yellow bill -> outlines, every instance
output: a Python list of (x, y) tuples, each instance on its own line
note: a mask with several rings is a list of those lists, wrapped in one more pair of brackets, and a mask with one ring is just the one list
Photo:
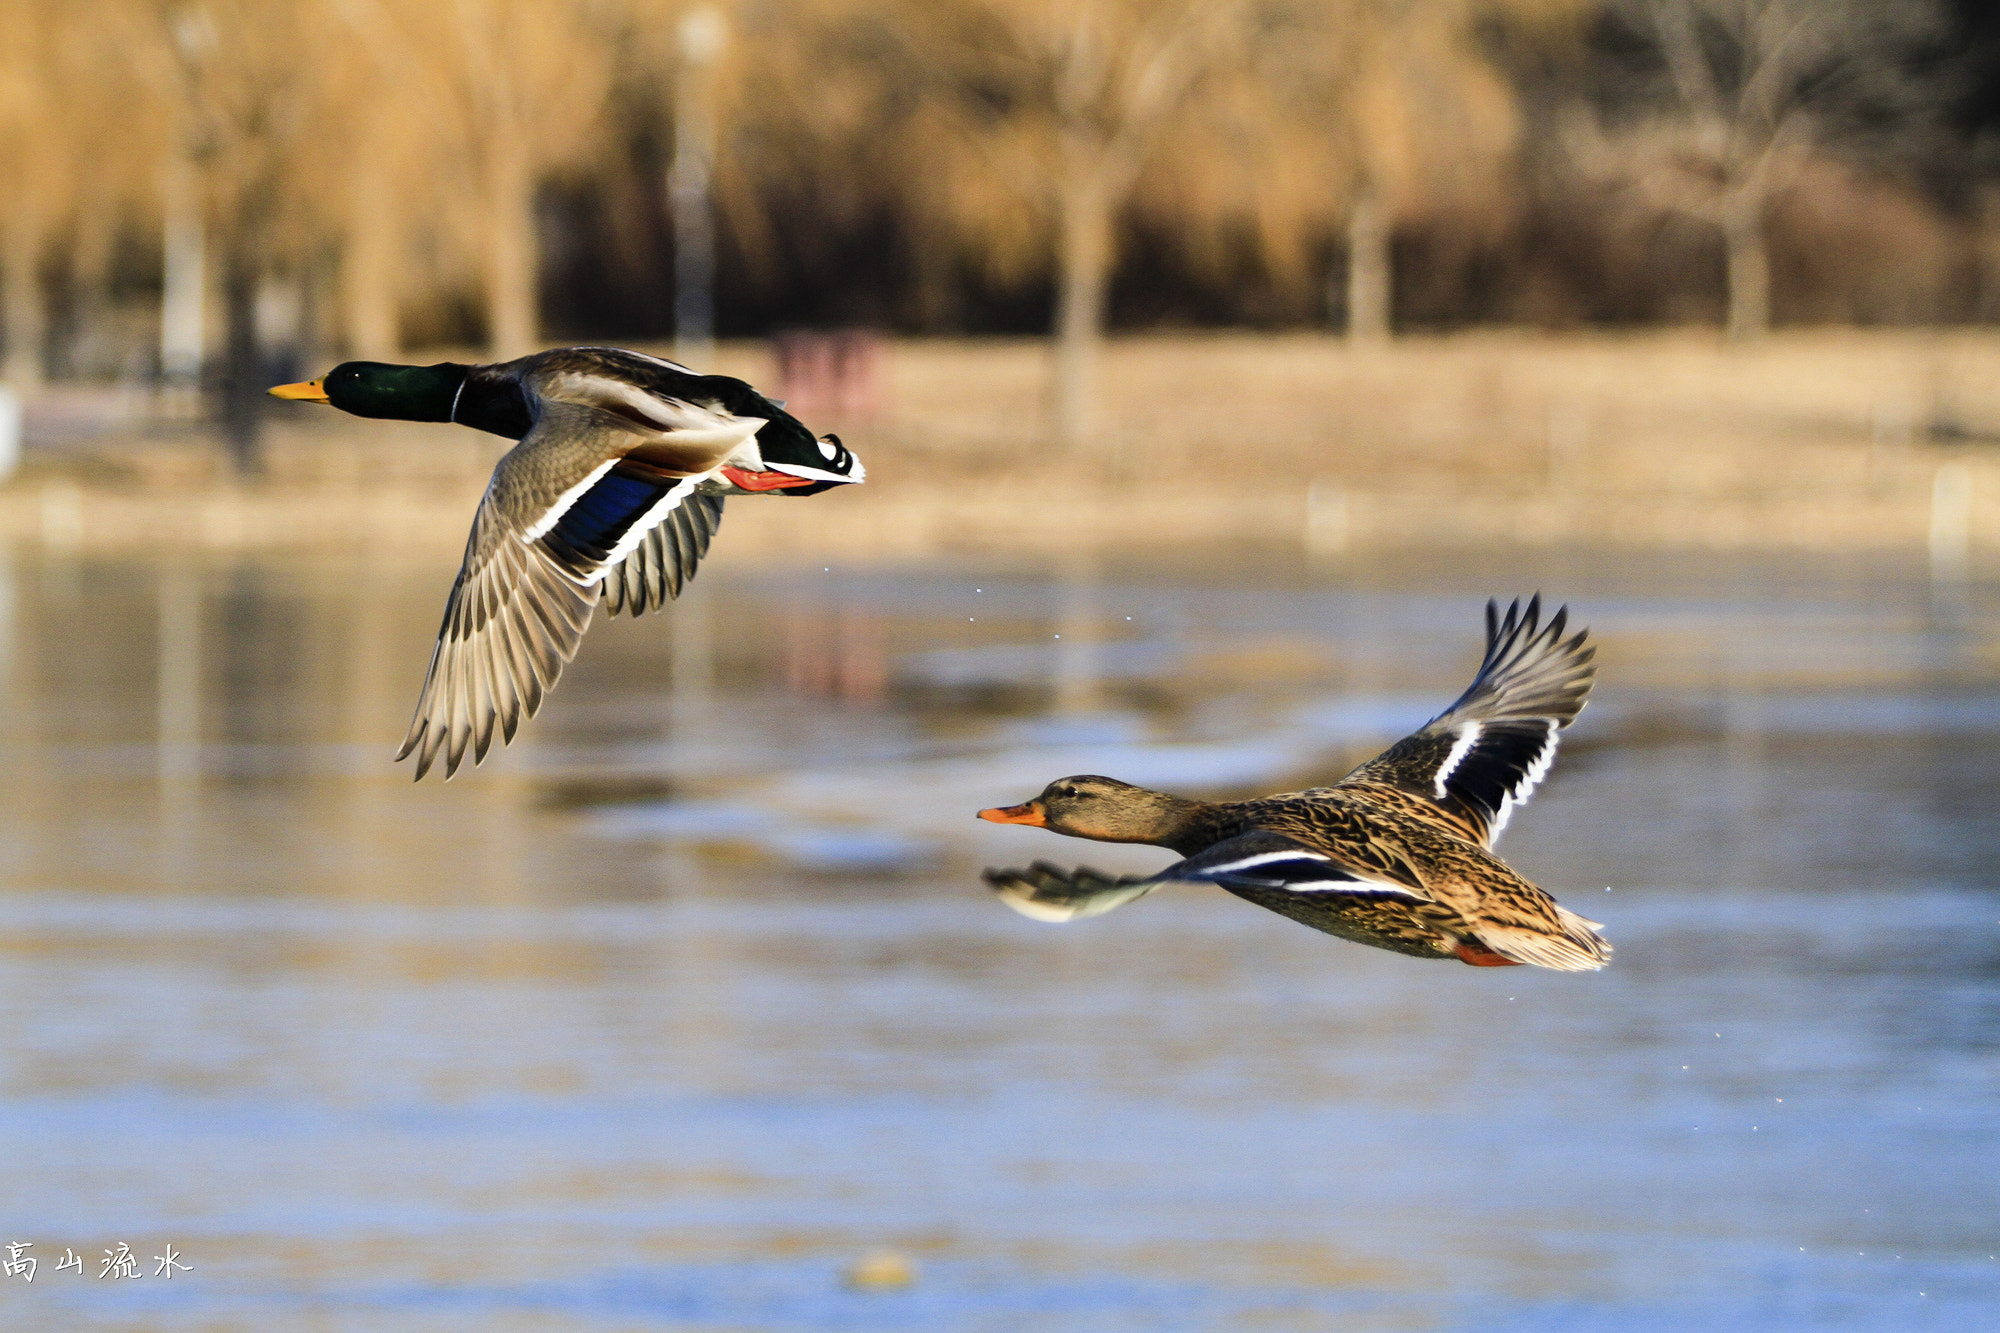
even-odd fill
[(322, 380), (309, 381), (276, 386), (267, 390), (270, 395), (281, 399), (322, 403), (329, 403), (330, 401), (324, 390)]

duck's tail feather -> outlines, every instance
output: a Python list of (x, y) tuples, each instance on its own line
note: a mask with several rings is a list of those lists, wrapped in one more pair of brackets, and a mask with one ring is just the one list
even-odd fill
[(1512, 961), (1560, 971), (1598, 971), (1609, 963), (1614, 949), (1596, 930), (1600, 923), (1592, 922), (1556, 904), (1555, 909), (1561, 933), (1553, 933), (1491, 922), (1481, 923), (1476, 936), (1488, 949)]

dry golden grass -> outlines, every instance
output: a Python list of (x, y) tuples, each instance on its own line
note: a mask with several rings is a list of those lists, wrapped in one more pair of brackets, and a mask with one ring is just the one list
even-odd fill
[[(2000, 335), (1855, 331), (1789, 332), (1743, 350), (1696, 330), (1619, 335), (1549, 335), (1502, 331), (1412, 339), (1366, 351), (1318, 335), (1154, 335), (1113, 342), (1105, 361), (1107, 430), (1086, 450), (1064, 455), (1046, 438), (1046, 347), (1037, 341), (904, 341), (884, 346), (882, 406), (871, 420), (810, 419), (842, 434), (870, 466), (869, 485), (802, 503), (741, 503), (730, 510), (731, 551), (870, 557), (1077, 546), (1170, 547), (1213, 541), (1304, 542), (1322, 549), (1501, 542), (1721, 547), (1923, 550), (1940, 467), (1971, 485), (1974, 548), (2000, 548)], [(250, 488), (226, 480), (218, 453), (199, 441), (112, 441), (62, 469), (41, 463), (0, 494), (0, 534), (63, 543), (335, 544), (365, 542), (457, 546), (500, 441), (440, 427), (359, 421), (301, 407), (273, 432), (270, 476)], [(726, 345), (716, 367), (779, 391), (763, 347)]]
[(1562, 336), (1508, 331), (1410, 339), (1360, 351), (1321, 335), (1186, 335), (1117, 340), (1105, 358), (1107, 428), (1089, 450), (1065, 456), (1046, 442), (1046, 352), (1039, 343), (931, 342), (894, 345), (889, 354), (882, 417), (875, 424), (830, 422), (866, 451), (873, 480), (852, 509), (897, 515), (897, 540), (919, 549), (1049, 542), (1170, 544), (1217, 537), (1316, 541), (1324, 547), (1518, 540), (1659, 546), (1879, 548), (1921, 547), (1928, 536), (1932, 490), (1941, 464), (1963, 464), (1972, 480), (1974, 542), (2000, 546), (2000, 336), (1840, 330), (1786, 333), (1747, 349), (1726, 346), (1708, 330)]

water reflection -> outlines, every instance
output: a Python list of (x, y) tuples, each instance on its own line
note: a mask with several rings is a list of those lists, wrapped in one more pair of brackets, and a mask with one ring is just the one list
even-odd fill
[[(1927, 572), (1553, 557), (1468, 575), (1411, 564), (1216, 568), (712, 569), (668, 616), (600, 623), (541, 717), (478, 773), (416, 786), (389, 760), (419, 685), (449, 570), (262, 560), (150, 566), (12, 556), (0, 562), (0, 668), (6, 672), (0, 995), (10, 1237), (92, 1256), (92, 1273), (0, 1282), (8, 1327), (334, 1329), (724, 1327), (787, 1329), (1974, 1328), (2000, 1297), (1991, 1201), (2000, 1178), (2000, 1022), (1999, 623), (1990, 590), (1969, 583), (1950, 626), (1933, 620)], [(1610, 927), (1618, 965), (1586, 979), (1427, 966), (1334, 942), (1220, 896), (1160, 895), (1106, 920), (1053, 930), (1002, 912), (975, 885), (980, 863), (1042, 856), (1146, 867), (1164, 853), (1063, 843), (969, 817), (1068, 771), (1101, 771), (1182, 790), (1250, 790), (1322, 780), (1436, 710), (1464, 683), (1483, 595), (1538, 586), (1573, 599), (1604, 641), (1605, 681), (1548, 786), (1508, 837), (1512, 860)], [(845, 1291), (844, 1265), (881, 1243), (918, 1257), (923, 1281), (897, 1294)], [(172, 1281), (99, 1282), (94, 1258), (118, 1240), (147, 1257), (175, 1244), (196, 1268)]]
[(1055, 713), (1074, 716), (1094, 713), (1102, 707), (1101, 680), (1097, 654), (1101, 612), (1099, 605), (1102, 577), (1102, 555), (1093, 549), (1065, 552), (1056, 570), (1059, 607), (1053, 641), (1061, 646), (1056, 649), (1051, 703)]

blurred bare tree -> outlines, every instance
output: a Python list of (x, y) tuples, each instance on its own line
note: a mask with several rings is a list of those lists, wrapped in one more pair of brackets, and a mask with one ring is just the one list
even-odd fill
[(487, 316), (488, 352), (497, 360), (533, 351), (540, 339), (538, 193), (546, 175), (560, 167), (575, 170), (593, 162), (592, 132), (600, 127), (611, 73), (611, 52), (601, 7), (579, 0), (452, 0), (447, 4), (409, 0), (408, 48), (437, 61), (447, 96), (442, 100), (458, 170), (442, 202), (463, 202), (458, 214), (475, 240)]
[[(916, 0), (791, 0), (786, 6), (741, 5), (729, 20), (734, 32), (712, 85), (719, 133), (712, 186), (723, 225), (753, 283), (772, 286), (789, 263), (820, 271), (841, 266), (840, 238), (866, 232), (885, 209), (900, 212), (915, 259), (916, 323), (930, 331), (948, 322), (959, 254), (980, 253), (992, 275), (1016, 279), (1033, 265), (1038, 233), (1031, 203), (982, 163), (977, 140), (964, 125), (953, 79), (970, 59), (956, 27), (966, 11), (951, 2), (923, 5)], [(783, 229), (786, 219), (804, 216), (813, 225)]]
[[(10, 380), (154, 364), (166, 384), (217, 384), (239, 466), (253, 470), (267, 342), (339, 339), (353, 355), (393, 359), (403, 338), (470, 338), (482, 312), (493, 356), (530, 350), (541, 336), (540, 285), (565, 275), (563, 318), (587, 325), (616, 304), (642, 333), (680, 328), (698, 337), (710, 286), (731, 296), (721, 322), (737, 333), (802, 320), (1053, 331), (1051, 418), (1070, 447), (1094, 435), (1090, 408), (1114, 275), (1122, 308), (1200, 321), (1298, 321), (1326, 307), (1360, 343), (1386, 336), (1398, 307), (1445, 319), (1527, 310), (1535, 318), (1642, 318), (1672, 309), (1703, 273), (1652, 261), (1627, 218), (1581, 206), (1605, 194), (1704, 222), (1726, 252), (1731, 333), (1749, 337), (1770, 321), (1769, 232), (1822, 235), (1867, 211), (1840, 201), (1896, 198), (1780, 274), (1813, 318), (1905, 318), (1949, 300), (1879, 301), (1900, 272), (1875, 236), (1922, 231), (1937, 274), (1950, 270), (2000, 169), (1970, 146), (2000, 125), (2000, 102), (1952, 91), (1972, 78), (1949, 50), (1970, 9), (1938, 0), (1038, 0), (707, 0), (733, 35), (722, 50), (696, 60), (685, 25), (691, 0), (0, 0), (0, 344)], [(1494, 257), (1509, 281), (1437, 279), (1401, 298), (1392, 258), (1427, 245)], [(1591, 104), (1565, 154), (1537, 151), (1536, 133), (1569, 98)], [(1555, 31), (1566, 56), (1515, 58)], [(1868, 168), (1805, 172), (1801, 163), (1836, 157)]]
[(676, 40), (674, 123), (675, 143), (667, 181), (668, 206), (674, 229), (674, 276), (673, 327), (676, 356), (684, 363), (705, 367), (713, 355), (715, 324), (715, 227), (713, 186), (718, 128), (719, 76), (717, 66), (727, 47), (728, 23), (721, 8), (704, 4), (686, 10), (675, 25)]
[(419, 218), (435, 210), (444, 136), (448, 127), (440, 111), (448, 90), (439, 61), (430, 54), (422, 12), (406, 0), (331, 0), (333, 36), (322, 58), (329, 93), (320, 138), (347, 146), (320, 166), (337, 179), (326, 225), (339, 238), (338, 310), (343, 344), (355, 359), (394, 360), (401, 348), (399, 305), (408, 280), (410, 231)]
[(1513, 212), (1512, 185), (1520, 123), (1511, 88), (1478, 50), (1476, 24), (1489, 13), (1578, 15), (1579, 0), (1097, 0), (1057, 7), (1034, 0), (963, 0), (956, 4), (824, 0), (821, 29), (798, 81), (823, 136), (843, 144), (845, 190), (874, 181), (899, 191), (912, 232), (919, 317), (929, 322), (949, 300), (956, 257), (968, 243), (1000, 280), (1047, 267), (1056, 279), (1052, 413), (1057, 439), (1072, 448), (1092, 433), (1091, 406), (1121, 217), (1131, 211), (1155, 219), (1189, 258), (1222, 276), (1251, 264), (1297, 284), (1333, 229), (1347, 238), (1349, 329), (1360, 341), (1387, 335), (1391, 309), (1390, 244), (1396, 223), (1456, 209), (1498, 227)]
[(43, 246), (71, 183), (66, 169), (58, 78), (56, 17), (47, 6), (19, 4), (0, 8), (0, 177), (8, 181), (7, 198), (0, 206), (0, 347), (5, 347), (0, 376), (19, 388), (34, 389), (42, 383), (45, 323), (40, 271)]
[(1629, 184), (1655, 209), (1695, 218), (1718, 228), (1726, 255), (1726, 332), (1732, 340), (1754, 339), (1769, 328), (1771, 307), (1767, 228), (1772, 202), (1816, 152), (1839, 151), (1881, 136), (1886, 125), (1903, 135), (1921, 131), (1942, 90), (1920, 78), (1920, 52), (1943, 32), (1943, 16), (1929, 0), (1624, 0), (1615, 13), (1653, 57), (1650, 81), (1643, 67), (1612, 103), (1613, 127), (1605, 133), (1586, 120), (1572, 124), (1575, 154), (1588, 173)]
[[(1144, 167), (1230, 72), (1244, 68), (1251, 11), (1248, 0), (1075, 0), (1058, 6), (1043, 0), (964, 0), (952, 6), (911, 0), (899, 31), (908, 65), (901, 75), (929, 88), (938, 99), (906, 122), (928, 138), (941, 131), (960, 140), (958, 150), (932, 153), (926, 202), (951, 208), (967, 223), (958, 201), (991, 195), (966, 177), (992, 175), (1023, 202), (1027, 216), (1047, 222), (1056, 278), (1053, 415), (1056, 438), (1073, 448), (1089, 436), (1117, 216)], [(1001, 246), (1017, 246), (1026, 230), (1021, 205), (988, 215), (983, 229)]]
[(341, 309), (348, 347), (359, 358), (389, 359), (400, 344), (398, 307), (415, 231), (421, 227), (432, 249), (465, 254), (483, 297), (489, 354), (503, 360), (537, 348), (541, 339), (539, 193), (549, 174), (598, 167), (591, 134), (600, 129), (613, 56), (609, 5), (563, 0), (325, 0), (338, 19), (341, 38), (328, 53), (325, 137), (349, 148), (325, 168), (341, 190), (329, 213), (341, 240)]
[[(153, 127), (133, 113), (143, 94), (117, 53), (115, 17), (106, 1), (18, 0), (0, 7), (0, 181), (6, 182), (0, 205), (0, 376), (20, 387), (34, 389), (43, 381), (48, 302), (42, 279), (51, 260), (66, 261), (71, 278), (101, 283), (120, 209), (151, 190), (144, 167), (158, 143)], [(95, 163), (92, 171), (78, 170), (87, 159)]]
[[(219, 388), (232, 456), (239, 473), (254, 474), (261, 469), (260, 439), (266, 371), (258, 302), (266, 283), (283, 275), (295, 282), (314, 218), (324, 211), (323, 174), (302, 167), (319, 159), (320, 65), (299, 56), (327, 38), (319, 6), (275, 7), (256, 0), (192, 0), (141, 6), (151, 20), (134, 25), (132, 51), (164, 104), (172, 131), (167, 149), (166, 214), (167, 295), (176, 296), (175, 263), (192, 263), (197, 337), (203, 250), (219, 257), (225, 336)], [(195, 228), (191, 257), (183, 228)]]
[[(1398, 226), (1453, 213), (1461, 227), (1499, 231), (1518, 209), (1516, 184), (1522, 120), (1513, 90), (1480, 49), (1480, 24), (1502, 20), (1525, 25), (1575, 22), (1585, 8), (1574, 0), (1316, 0), (1288, 5), (1276, 0), (1263, 10), (1269, 28), (1260, 49), (1260, 86), (1280, 91), (1286, 114), (1263, 117), (1273, 132), (1266, 150), (1234, 161), (1255, 161), (1259, 216), (1330, 219), (1344, 241), (1345, 270), (1335, 270), (1326, 306), (1343, 311), (1349, 340), (1366, 344), (1388, 338), (1395, 304), (1392, 244)], [(1309, 197), (1273, 200), (1269, 183), (1297, 173), (1300, 164), (1310, 170)]]

